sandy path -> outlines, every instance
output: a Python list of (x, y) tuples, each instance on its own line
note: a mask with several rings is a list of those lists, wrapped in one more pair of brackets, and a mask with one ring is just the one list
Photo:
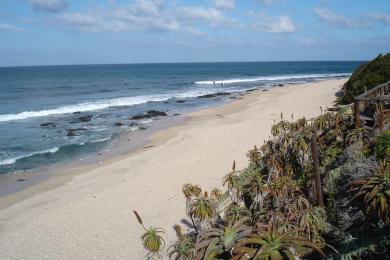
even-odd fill
[(57, 188), (42, 192), (0, 211), (0, 259), (143, 259), (144, 252), (138, 238), (142, 231), (132, 214), (132, 209), (138, 209), (147, 225), (160, 226), (167, 231), (167, 243), (175, 239), (172, 225), (178, 223), (184, 215), (185, 202), (181, 192), (181, 185), (188, 182), (199, 184), (208, 189), (221, 185), (221, 179), (230, 170), (233, 159), (237, 161), (237, 167), (242, 168), (247, 165), (246, 152), (255, 144), (260, 144), (268, 138), (273, 121), (282, 112), (289, 118), (292, 112), (295, 118), (302, 116), (311, 117), (320, 113), (320, 107), (330, 106), (335, 99), (334, 94), (346, 80), (330, 80), (317, 83), (288, 86), (265, 92), (256, 92), (246, 95), (244, 99), (216, 108), (208, 109), (190, 114), (187, 121), (183, 124), (155, 134), (150, 142), (154, 147), (143, 150), (126, 158), (90, 169), (83, 174), (75, 176), (72, 180)]

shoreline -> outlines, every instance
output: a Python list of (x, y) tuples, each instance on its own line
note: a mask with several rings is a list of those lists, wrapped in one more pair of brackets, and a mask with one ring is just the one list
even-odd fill
[[(230, 169), (231, 163), (235, 160), (239, 170), (247, 166), (246, 152), (256, 144), (260, 144), (268, 138), (273, 120), (279, 118), (281, 112), (289, 118), (292, 112), (295, 119), (301, 116), (312, 117), (320, 113), (320, 107), (330, 106), (335, 99), (335, 93), (347, 79), (334, 79), (296, 85), (287, 85), (280, 88), (276, 87), (265, 92), (257, 91), (246, 94), (243, 98), (232, 102), (186, 114), (183, 122), (152, 134), (147, 142), (148, 149), (139, 149), (116, 158), (107, 159), (103, 165), (68, 170), (74, 172), (54, 177), (19, 193), (0, 198), (0, 241), (7, 250), (0, 253), (6, 258), (21, 258), (29, 254), (35, 259), (44, 257), (65, 259), (74, 258), (124, 258), (132, 257), (136, 259), (144, 256), (139, 237), (142, 231), (131, 215), (131, 209), (137, 209), (147, 225), (162, 226), (168, 234), (167, 245), (175, 237), (171, 226), (180, 222), (179, 216), (184, 217), (184, 199), (181, 193), (181, 185), (190, 182), (201, 185), (206, 189), (222, 186), (221, 179)], [(39, 242), (29, 236), (40, 237)], [(40, 249), (49, 244), (44, 253)], [(58, 252), (64, 253), (59, 257)]]
[[(158, 144), (152, 144), (152, 139), (161, 132), (168, 131), (172, 128), (184, 126), (191, 121), (191, 115), (198, 112), (211, 110), (241, 101), (243, 103), (247, 103), (243, 100), (258, 92), (272, 91), (272, 89), (277, 88), (297, 85), (301, 84), (287, 84), (283, 86), (275, 86), (269, 89), (260, 88), (243, 91), (242, 93), (238, 94), (236, 98), (223, 103), (214, 103), (206, 107), (200, 107), (192, 111), (184, 113), (178, 116), (163, 117), (155, 120), (152, 127), (145, 130), (123, 134), (115, 139), (104, 148), (96, 153), (89, 154), (80, 158), (75, 158), (75, 162), (69, 161), (60, 163), (28, 171), (8, 173), (4, 175), (0, 175), (0, 189), (7, 189), (11, 191), (0, 191), (0, 210), (19, 202), (36, 194), (56, 188), (72, 180), (73, 177), (100, 167), (104, 164), (108, 165), (116, 162), (138, 153), (142, 153), (145, 149), (149, 149), (158, 145), (162, 145), (165, 141), (159, 141)], [(130, 138), (136, 141), (128, 146), (126, 145)], [(166, 141), (174, 135), (170, 136), (166, 136), (162, 138)]]

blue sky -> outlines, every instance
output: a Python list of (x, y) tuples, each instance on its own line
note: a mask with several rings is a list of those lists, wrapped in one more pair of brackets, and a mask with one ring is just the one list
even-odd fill
[(390, 52), (390, 1), (386, 0), (200, 0), (85, 0), (81, 1), (63, 0), (0, 0), (0, 66), (67, 64), (134, 63), (149, 62), (250, 61), (307, 60), (357, 60), (370, 59), (381, 53)]

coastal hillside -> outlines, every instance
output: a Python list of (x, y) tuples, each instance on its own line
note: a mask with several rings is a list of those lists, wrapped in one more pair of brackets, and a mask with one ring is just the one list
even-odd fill
[[(384, 259), (390, 254), (390, 132), (384, 112), (389, 106), (384, 103), (375, 103), (375, 123), (373, 127), (355, 125), (352, 110), (347, 106), (340, 109), (333, 109), (311, 119), (287, 117), (282, 112), (271, 128), (271, 136), (260, 145), (256, 145), (246, 154), (249, 161), (248, 166), (242, 170), (237, 170), (235, 160), (230, 172), (222, 178), (222, 187), (205, 189), (196, 183), (185, 183), (182, 188), (185, 219), (173, 226), (177, 239), (164, 251), (165, 240), (164, 236), (165, 230), (153, 227), (145, 228), (140, 214), (134, 209), (135, 217), (144, 230), (141, 240), (149, 258), (153, 259), (162, 256), (166, 250), (170, 259), (269, 259), (274, 260), (295, 259)], [(347, 94), (353, 96), (360, 93), (359, 87), (375, 86), (385, 81), (389, 75), (390, 55), (376, 57), (374, 61), (358, 68), (345, 86)], [(348, 96), (344, 96), (345, 102), (349, 102)], [(204, 176), (212, 176), (212, 171)]]
[(383, 55), (381, 54), (373, 60), (367, 63), (360, 65), (355, 71), (345, 85), (342, 94), (339, 98), (338, 103), (341, 104), (348, 104), (353, 102), (353, 97), (362, 93), (367, 89), (368, 90), (376, 86), (386, 82), (390, 80), (390, 53)]
[[(239, 172), (234, 163), (230, 172), (221, 180), (225, 189), (215, 188), (208, 191), (195, 184), (188, 183), (181, 187), (185, 201), (185, 212), (188, 220), (174, 226), (177, 237), (176, 241), (168, 247), (170, 259), (267, 259), (275, 260), (288, 259), (356, 259), (384, 259), (389, 255), (390, 241), (390, 132), (379, 129), (354, 128), (351, 112), (346, 110), (335, 113), (326, 113), (310, 120), (303, 118), (293, 121), (285, 120), (282, 114), (279, 121), (271, 129), (272, 138), (259, 147), (255, 146), (247, 154), (250, 166)], [(150, 259), (158, 258), (164, 243), (164, 230), (157, 228), (146, 228), (138, 211), (133, 212), (144, 230), (142, 241)]]

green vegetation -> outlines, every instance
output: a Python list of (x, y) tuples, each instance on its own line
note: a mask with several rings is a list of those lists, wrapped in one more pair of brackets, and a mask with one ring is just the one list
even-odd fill
[[(282, 118), (271, 128), (272, 138), (259, 147), (255, 146), (247, 154), (249, 166), (241, 171), (237, 171), (235, 161), (231, 171), (221, 181), (226, 190), (214, 189), (209, 193), (196, 184), (186, 184), (181, 188), (186, 201), (186, 214), (191, 221), (187, 225), (190, 231), (183, 234), (179, 225), (174, 225), (178, 240), (167, 249), (171, 259), (319, 259), (384, 259), (388, 256), (390, 248), (390, 164), (389, 159), (390, 131), (382, 131), (383, 127), (376, 123), (376, 128), (354, 128), (352, 113), (342, 110), (337, 112), (323, 114), (311, 120), (303, 118), (290, 122)], [(318, 206), (314, 182), (314, 170), (311, 145), (312, 138), (317, 144), (324, 202), (324, 207)], [(153, 255), (162, 247), (163, 241), (159, 235), (160, 229), (145, 229), (145, 233), (142, 237), (144, 247)], [(143, 221), (136, 215), (141, 225)]]
[[(388, 254), (390, 246), (390, 170), (389, 155), (390, 131), (383, 132), (379, 129), (358, 128), (354, 129), (352, 115), (344, 110), (336, 113), (327, 113), (308, 121), (304, 118), (291, 122), (282, 119), (272, 127), (273, 138), (267, 141), (260, 147), (255, 146), (248, 152), (249, 166), (241, 171), (237, 171), (235, 161), (231, 172), (221, 180), (227, 191), (213, 189), (210, 196), (197, 185), (185, 184), (182, 189), (186, 202), (186, 214), (192, 222), (189, 233), (182, 234), (180, 225), (174, 226), (177, 236), (177, 241), (167, 249), (171, 259), (315, 259), (323, 258), (334, 259), (352, 259), (384, 257)], [(310, 141), (312, 136), (316, 136), (320, 160), (320, 170), (323, 186), (324, 208), (317, 206)], [(142, 237), (144, 247), (154, 255), (164, 243), (159, 234), (160, 230), (144, 228), (146, 232)]]
[(385, 55), (380, 55), (376, 58), (370, 62), (361, 65), (352, 75), (344, 87), (344, 92), (337, 102), (340, 104), (348, 104), (354, 101), (354, 97), (362, 93), (367, 89), (368, 90), (376, 86), (386, 82), (390, 80), (390, 53)]
[(390, 130), (387, 130), (376, 138), (375, 145), (375, 149), (376, 157), (380, 159), (385, 159), (389, 160), (390, 158)]
[[(390, 246), (390, 169), (389, 156), (390, 131), (381, 132), (381, 129), (358, 128), (354, 130), (352, 115), (344, 111), (334, 113), (327, 113), (308, 121), (304, 117), (292, 123), (282, 119), (272, 127), (273, 138), (264, 143), (260, 148), (255, 147), (248, 152), (249, 166), (241, 171), (237, 171), (235, 161), (231, 172), (221, 180), (227, 191), (213, 189), (210, 196), (197, 185), (185, 184), (182, 189), (186, 202), (186, 214), (191, 220), (190, 233), (182, 234), (180, 225), (174, 226), (177, 236), (177, 241), (167, 249), (171, 259), (315, 259), (323, 258), (334, 259), (354, 259), (384, 257), (388, 254)], [(311, 136), (316, 136), (320, 158), (320, 171), (322, 178), (325, 207), (318, 207), (314, 187), (313, 163), (310, 146)], [(144, 228), (146, 232), (142, 237), (145, 248), (154, 255), (160, 248), (164, 240), (157, 234), (161, 230)]]
[(150, 227), (148, 230), (143, 224), (143, 222), (140, 216), (137, 211), (134, 210), (133, 212), (135, 215), (139, 223), (143, 228), (145, 232), (142, 234), (141, 238), (144, 248), (148, 251), (148, 255), (151, 256), (158, 254), (159, 250), (165, 245), (165, 241), (164, 240), (160, 234), (164, 233), (160, 228), (156, 228)]

